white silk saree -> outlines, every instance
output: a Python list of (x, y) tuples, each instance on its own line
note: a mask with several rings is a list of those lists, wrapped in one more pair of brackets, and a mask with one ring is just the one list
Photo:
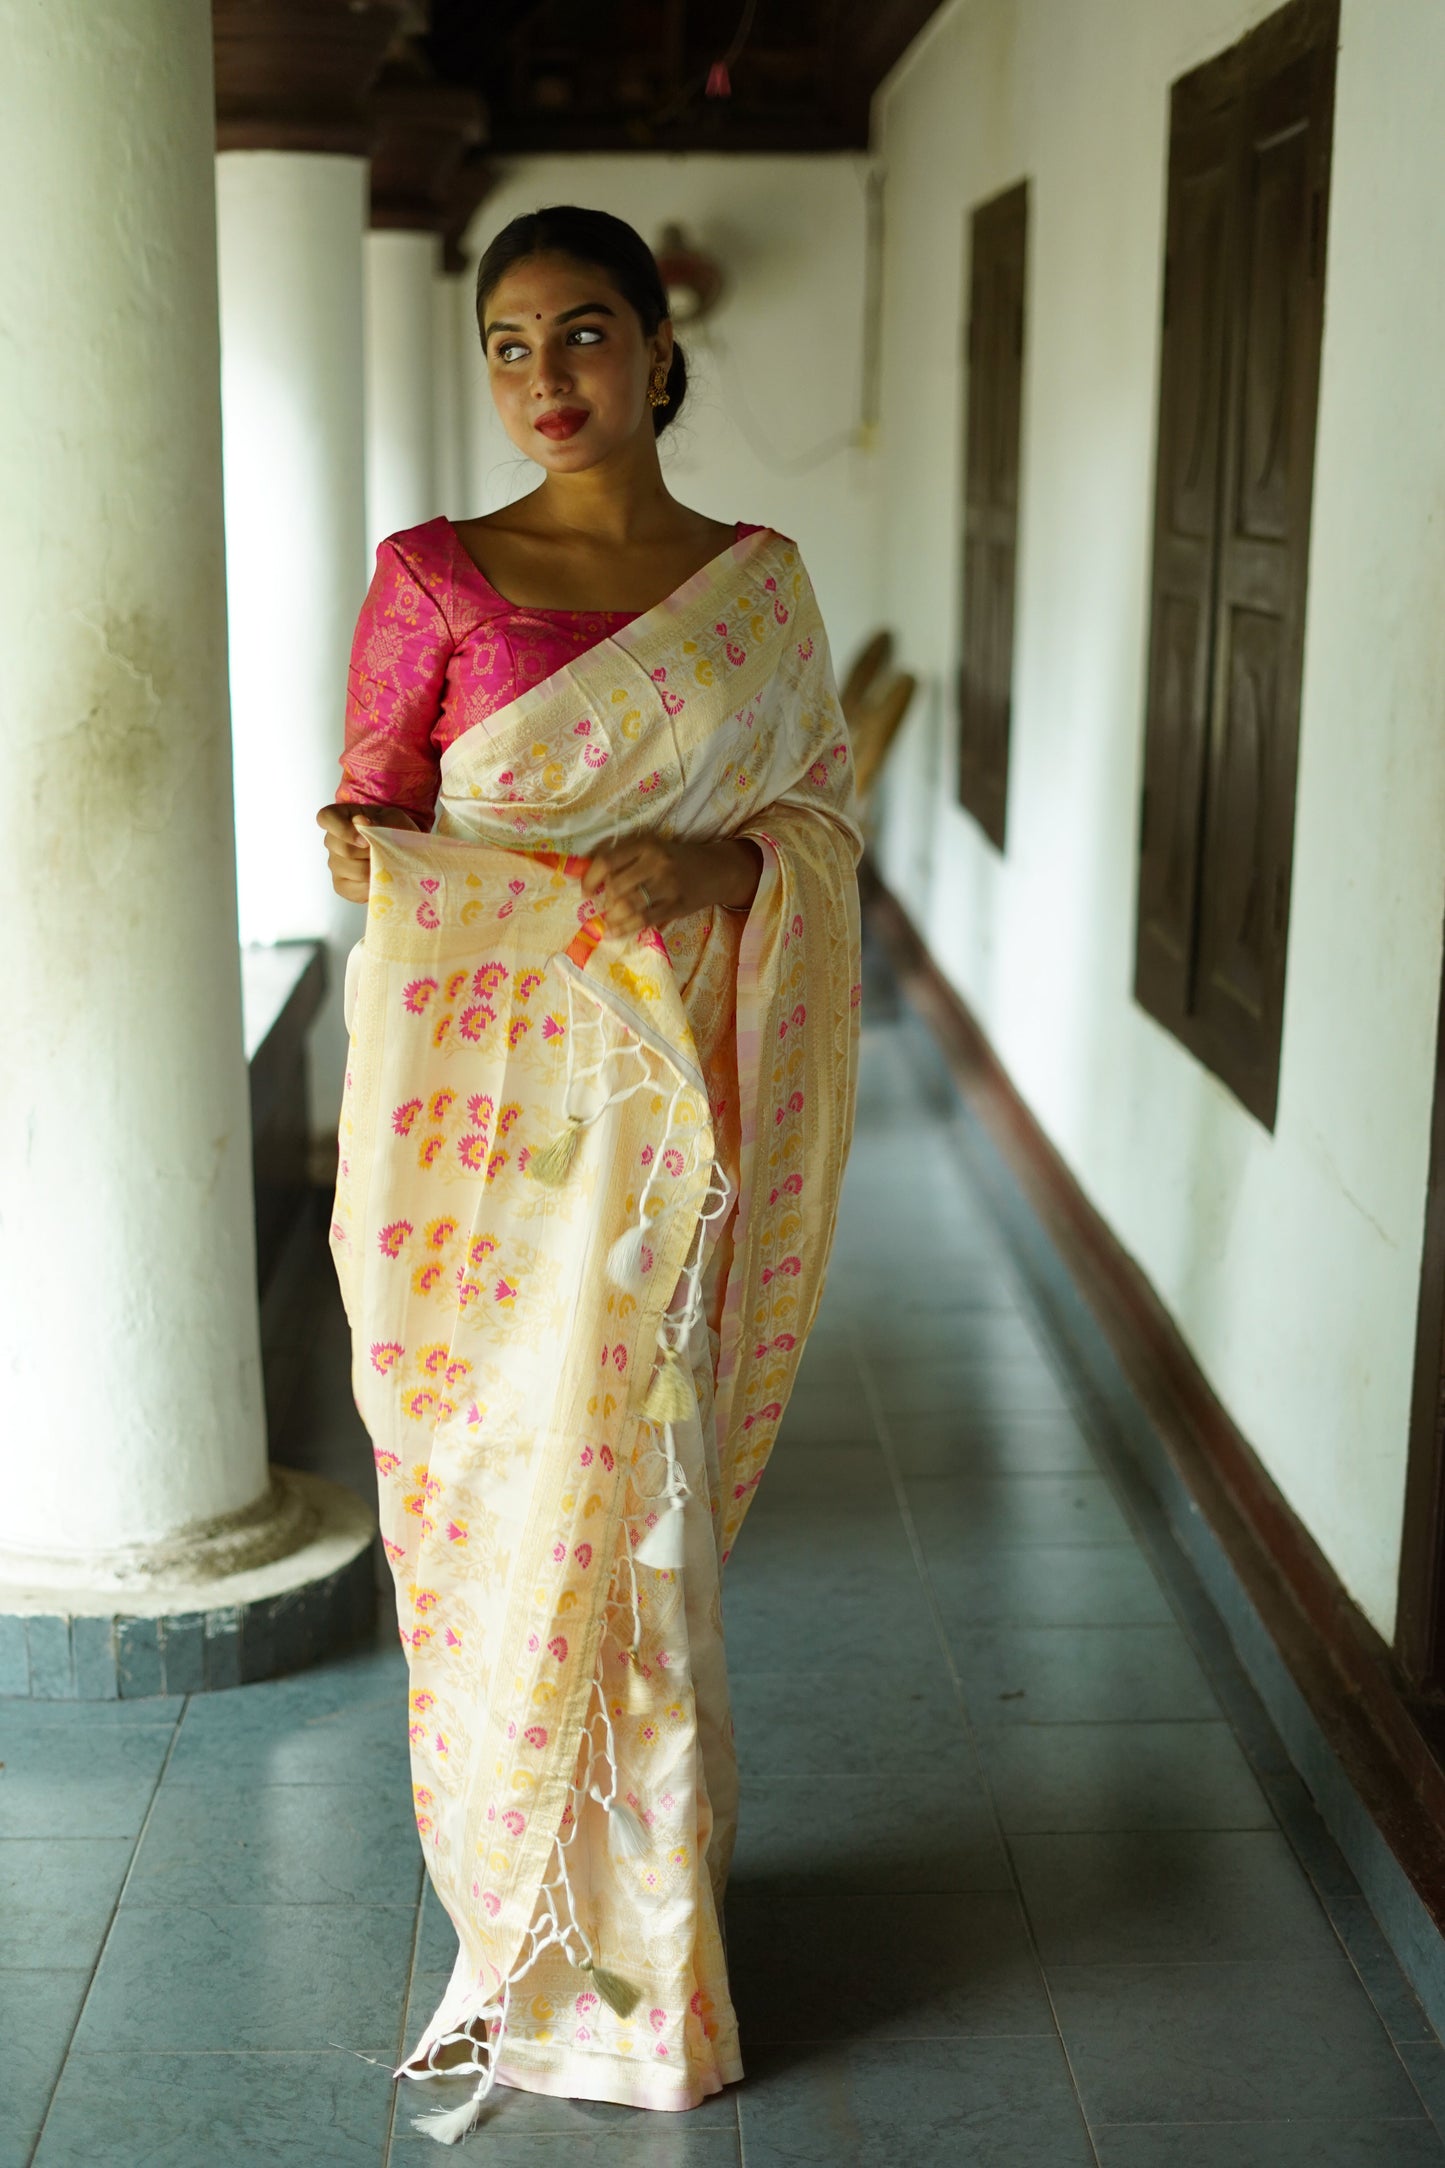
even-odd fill
[[(447, 1993), (400, 2074), (427, 2078), (461, 2056), (480, 2081), (460, 2109), (422, 2120), (445, 2142), (465, 2134), (493, 2082), (656, 2108), (688, 2108), (742, 2074), (717, 1917), (736, 1809), (719, 1577), (768, 1456), (821, 1291), (853, 1113), (859, 968), (851, 759), (813, 591), (793, 546), (767, 530), (738, 541), (662, 603), (448, 747), (434, 834), (374, 829), (370, 912), (347, 988), (351, 1041), (332, 1244), (353, 1334), (355, 1389), (379, 1469), (381, 1524), (408, 1655), (413, 1795), (429, 1873), (460, 1941)], [(749, 835), (763, 847), (763, 878), (747, 916), (712, 911), (641, 937), (606, 937), (578, 885), (589, 852), (640, 829), (694, 839)]]

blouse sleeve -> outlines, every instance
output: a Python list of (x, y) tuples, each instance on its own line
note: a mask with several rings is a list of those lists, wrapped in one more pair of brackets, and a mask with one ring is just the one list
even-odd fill
[(439, 787), (439, 755), (432, 736), (441, 711), (447, 666), (455, 644), (444, 614), (389, 539), (378, 547), (375, 572), (359, 616), (351, 652), (339, 803), (385, 804), (402, 808), (429, 826)]

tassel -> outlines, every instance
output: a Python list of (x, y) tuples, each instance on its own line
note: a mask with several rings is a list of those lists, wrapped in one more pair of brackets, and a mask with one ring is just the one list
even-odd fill
[(580, 1117), (568, 1115), (566, 1127), (531, 1159), (529, 1171), (540, 1183), (551, 1188), (560, 1187), (566, 1180), (574, 1160), (584, 1123)]
[(432, 2111), (412, 2118), (413, 2128), (442, 2145), (455, 2145), (471, 2133), (479, 2120), (488, 2088), (485, 2084), (455, 2109)]
[(626, 1290), (634, 1287), (644, 1278), (646, 1269), (650, 1269), (650, 1254), (644, 1264), (648, 1228), (640, 1224), (629, 1229), (614, 1242), (608, 1253), (606, 1265), (607, 1277), (613, 1285)]
[(650, 1834), (639, 1816), (625, 1800), (615, 1797), (607, 1809), (609, 1848), (615, 1856), (626, 1858), (639, 1858), (649, 1853), (652, 1847)]
[(684, 1519), (681, 1501), (673, 1497), (668, 1503), (651, 1529), (638, 1545), (633, 1555), (637, 1561), (657, 1570), (679, 1570), (685, 1563)]
[(665, 1345), (661, 1359), (652, 1376), (642, 1408), (643, 1418), (658, 1425), (683, 1421), (696, 1412), (696, 1397), (690, 1376), (676, 1350)]
[(622, 1977), (598, 1965), (590, 1958), (584, 1958), (577, 1968), (589, 1976), (592, 1984), (600, 1998), (620, 2017), (627, 2018), (640, 2001), (640, 1990)]

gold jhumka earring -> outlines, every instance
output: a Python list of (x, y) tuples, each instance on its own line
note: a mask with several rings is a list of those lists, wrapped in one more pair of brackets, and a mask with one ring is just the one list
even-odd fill
[(649, 405), (654, 408), (661, 408), (670, 404), (670, 395), (666, 388), (666, 372), (659, 366), (652, 378), (649, 388), (648, 397)]

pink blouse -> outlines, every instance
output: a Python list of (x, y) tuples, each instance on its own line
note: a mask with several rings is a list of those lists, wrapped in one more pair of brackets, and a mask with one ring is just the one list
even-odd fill
[[(469, 557), (449, 519), (442, 516), (383, 540), (352, 644), (339, 802), (398, 805), (429, 826), (439, 788), (441, 755), (453, 739), (644, 613), (547, 609), (515, 605), (498, 594)], [(739, 521), (737, 539), (760, 529)]]

